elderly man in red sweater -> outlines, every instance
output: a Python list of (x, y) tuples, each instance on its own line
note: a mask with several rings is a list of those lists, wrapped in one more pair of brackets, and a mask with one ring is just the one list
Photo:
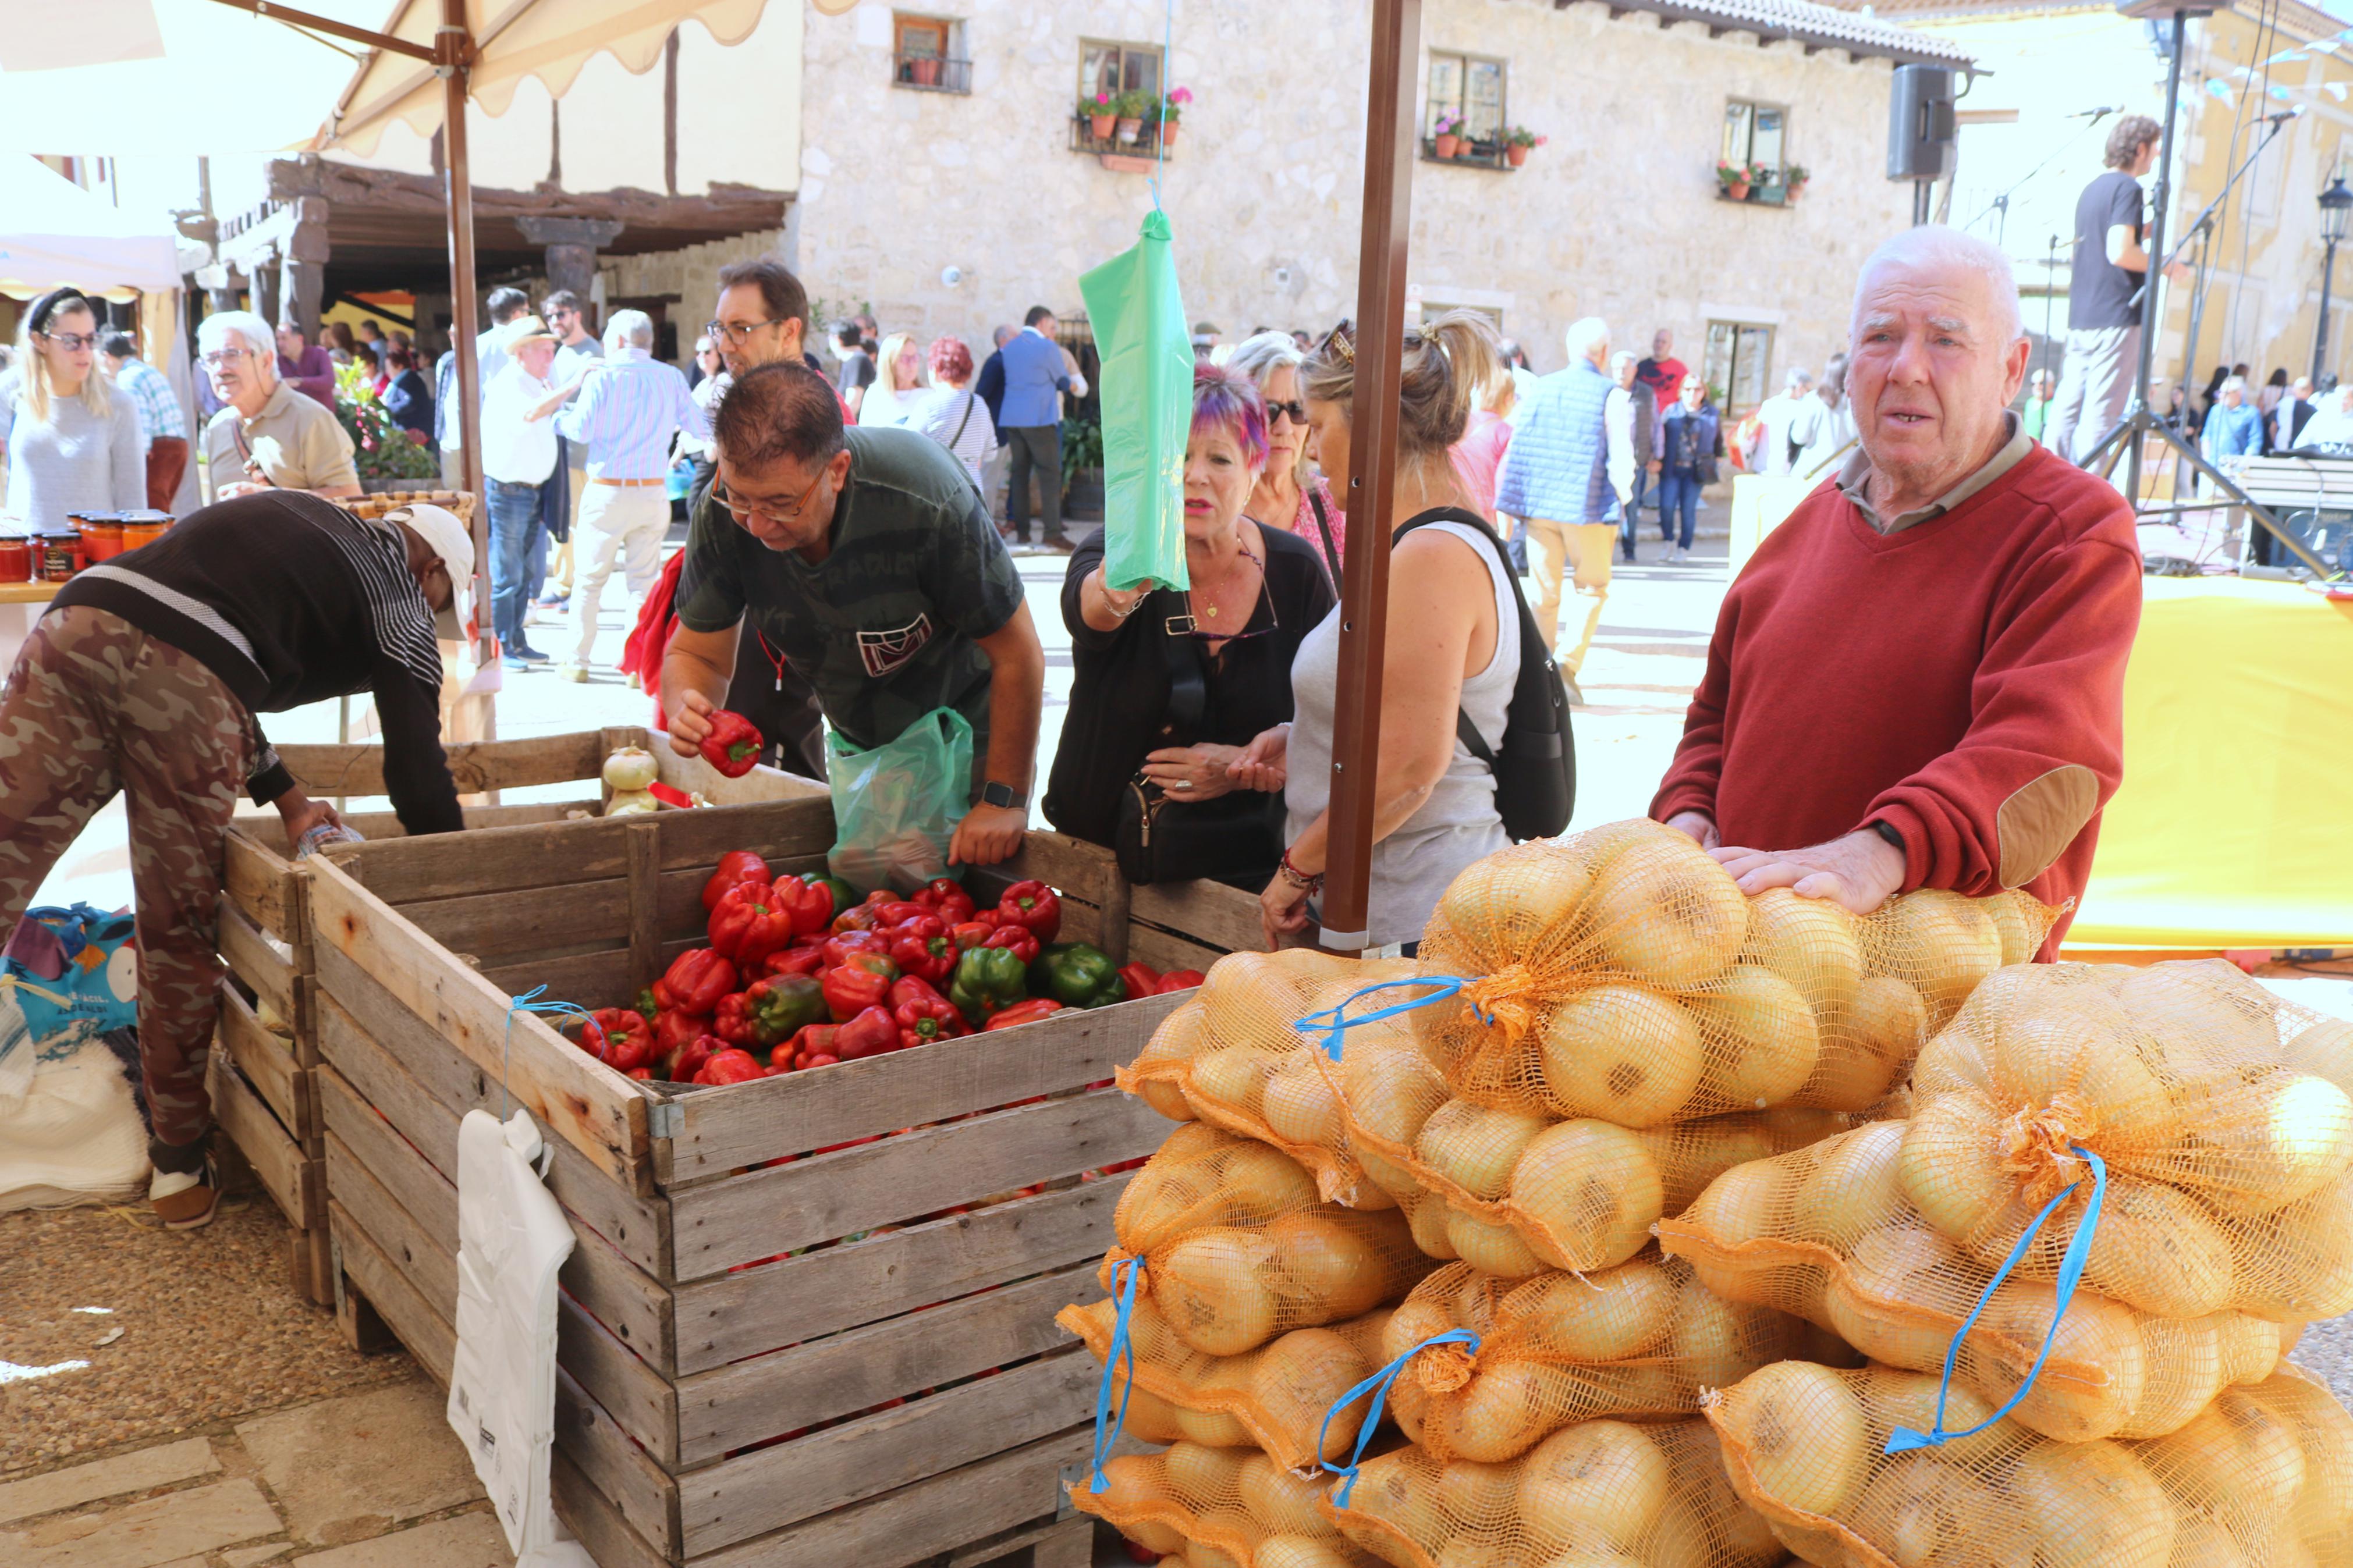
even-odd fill
[[(1898, 235), (1868, 258), (1858, 279), (1849, 382), (1862, 449), (1765, 541), (1725, 597), (1681, 744), (1651, 812), (1705, 844), (1750, 894), (1780, 885), (1867, 913), (1898, 892), (1932, 886), (1976, 897), (2021, 887), (2054, 907), (2081, 896), (2103, 807), (2121, 779), (2121, 689), (2142, 595), (2132, 510), (2111, 486), (2036, 446), (2010, 408), (2029, 363), (2012, 273), (1998, 248), (1943, 226)], [(2043, 952), (2054, 954), (2068, 919), (2063, 914)]]

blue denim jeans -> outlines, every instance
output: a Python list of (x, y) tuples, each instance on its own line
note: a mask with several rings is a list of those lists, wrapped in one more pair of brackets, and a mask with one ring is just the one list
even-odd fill
[(1639, 463), (1635, 466), (1630, 499), (1625, 508), (1620, 526), (1620, 547), (1630, 563), (1637, 559), (1637, 532), (1639, 517), (1651, 477), (1646, 465)]
[(1686, 551), (1691, 547), (1694, 535), (1702, 486), (1695, 473), (1669, 468), (1661, 475), (1660, 495), (1662, 535), (1674, 541), (1673, 521), (1679, 511), (1681, 520), (1678, 547)]
[(486, 479), (489, 506), (493, 630), (504, 647), (510, 651), (524, 647), (522, 610), (533, 584), (534, 549), (540, 571), (544, 569), (546, 537), (541, 509), (541, 487)]

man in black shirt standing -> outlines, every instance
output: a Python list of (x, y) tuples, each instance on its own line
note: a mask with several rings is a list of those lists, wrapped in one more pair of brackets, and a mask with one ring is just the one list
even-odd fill
[[(2070, 462), (2080, 462), (2122, 416), (2137, 371), (2142, 323), (2142, 288), (2151, 261), (2143, 246), (2146, 236), (2145, 204), (2139, 181), (2156, 163), (2162, 132), (2157, 120), (2128, 114), (2111, 132), (2105, 148), (2106, 171), (2084, 187), (2077, 204), (2065, 352), (2058, 392), (2050, 410), (2043, 445)], [(2187, 269), (2177, 263), (2167, 271), (2176, 282), (2187, 279)]]

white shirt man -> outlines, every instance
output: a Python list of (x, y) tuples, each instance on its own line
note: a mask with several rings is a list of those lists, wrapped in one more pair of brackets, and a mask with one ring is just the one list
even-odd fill
[(493, 623), (510, 668), (525, 668), (547, 660), (524, 641), (522, 619), (527, 597), (544, 559), (545, 535), (539, 489), (554, 474), (559, 456), (553, 424), (531, 414), (552, 389), (548, 377), (557, 339), (536, 317), (525, 315), (497, 331), (503, 368), (486, 385), (480, 421), (483, 467), (489, 502)]
[(1753, 455), (1752, 471), (1764, 475), (1785, 476), (1791, 472), (1790, 433), (1813, 383), (1809, 372), (1794, 368), (1788, 374), (1783, 390), (1758, 405), (1760, 451)]

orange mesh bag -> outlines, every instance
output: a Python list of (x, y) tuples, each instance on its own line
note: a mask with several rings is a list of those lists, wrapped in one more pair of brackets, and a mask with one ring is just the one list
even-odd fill
[(1425, 930), (1419, 962), (1430, 995), (1413, 1013), (1424, 1046), (1459, 1097), (1500, 1110), (1554, 1118), (1594, 1118), (1630, 1128), (1790, 1103), (1858, 1112), (1883, 1097), (1923, 1043), (1995, 968), (2031, 958), (2049, 926), (2050, 911), (2020, 893), (1976, 900), (1933, 889), (1908, 894), (1861, 921), (1831, 903), (1776, 889), (1751, 900), (1694, 840), (1656, 823), (1631, 820), (1561, 840), (1524, 843), (1474, 863), (1451, 883)]
[(2327, 1394), (2291, 1369), (2251, 1388), (2229, 1390), (2180, 1432), (2147, 1441), (2056, 1442), (2000, 1416), (1966, 1388), (1943, 1390), (1941, 1417), (1964, 1432), (1936, 1448), (1905, 1447), (1905, 1436), (1938, 1424), (1939, 1379), (1881, 1367), (1845, 1372), (1794, 1362), (1775, 1364), (1710, 1397), (1705, 1415), (1720, 1436), (1732, 1485), (1794, 1552), (1823, 1568), (1975, 1568), (1986, 1564), (2033, 1564), (2035, 1568), (2138, 1568), (2343, 1563), (2353, 1424)]
[[(1672, 1417), (1695, 1413), (1700, 1389), (1734, 1383), (1762, 1365), (1801, 1353), (1809, 1340), (1799, 1321), (1767, 1309), (1723, 1301), (1697, 1284), (1687, 1263), (1648, 1255), (1590, 1276), (1555, 1271), (1523, 1280), (1501, 1279), (1455, 1263), (1428, 1277), (1388, 1320), (1378, 1359), (1412, 1358), (1388, 1391), (1388, 1405), (1406, 1436), (1441, 1461), (1458, 1458), (1491, 1463), (1516, 1458), (1559, 1427), (1599, 1417)], [(1477, 1342), (1419, 1346), (1454, 1329), (1471, 1330)]]
[(1327, 1474), (1301, 1475), (1255, 1450), (1177, 1442), (1164, 1453), (1125, 1456), (1107, 1461), (1099, 1477), (1071, 1487), (1074, 1507), (1104, 1520), (1147, 1550), (1182, 1553), (1188, 1564), (1206, 1565), (1228, 1560), (1240, 1568), (1373, 1568), (1373, 1560), (1345, 1541), (1320, 1504), (1335, 1479)]
[[(1137, 1058), (1116, 1073), (1118, 1084), (1176, 1120), (1198, 1120), (1277, 1148), (1313, 1173), (1326, 1199), (1363, 1209), (1394, 1207), (1395, 1196), (1366, 1177), (1347, 1142), (1334, 1089), (1315, 1064), (1316, 1049), (1294, 1023), (1364, 986), (1412, 978), (1417, 967), (1409, 960), (1362, 962), (1293, 948), (1277, 953), (1232, 953), (1213, 965), (1198, 995), (1168, 1018)], [(1352, 1034), (1346, 1051), (1381, 1065), (1413, 1047), (1410, 1025), (1400, 1019)]]
[(1920, 1055), (1898, 1172), (1900, 1191), (1930, 1226), (1989, 1266), (2021, 1247), (2020, 1277), (2053, 1279), (2084, 1213), (2081, 1192), (2032, 1231), (2037, 1211), (2082, 1180), (2086, 1151), (2105, 1162), (2108, 1191), (2083, 1275), (2094, 1290), (2158, 1317), (2195, 1318), (2232, 1307), (2278, 1321), (2312, 1321), (2353, 1310), (2353, 1098), (2331, 1078), (2346, 1056), (2317, 1016), (2282, 1000), (2217, 959), (2147, 966), (2042, 965), (2008, 970), (1985, 985)]
[(1274, 1148), (1197, 1122), (1180, 1126), (1132, 1179), (1113, 1214), (1116, 1244), (1106, 1257), (1102, 1281), (1115, 1295), (1140, 1275), (1140, 1290), (1182, 1342), (1215, 1357), (1241, 1355), (1292, 1330), (1343, 1322), (1399, 1300), (1434, 1264), (1415, 1249), (1407, 1221), (1398, 1211), (1359, 1212), (1322, 1201), (1314, 1177)]
[(1787, 1555), (1763, 1520), (1738, 1499), (1728, 1481), (1715, 1437), (1704, 1422), (1695, 1419), (1639, 1425), (1602, 1419), (1563, 1427), (1518, 1458), (1498, 1463), (1440, 1459), (1418, 1447), (1364, 1461), (1352, 1489), (1345, 1479), (1325, 1502), (1344, 1537), (1397, 1568), (1771, 1568)]
[[(1353, 1409), (1325, 1426), (1325, 1416), (1341, 1396), (1379, 1364), (1387, 1309), (1328, 1328), (1296, 1329), (1255, 1350), (1230, 1358), (1207, 1355), (1182, 1342), (1149, 1299), (1140, 1299), (1130, 1308), (1126, 1345), (1133, 1356), (1134, 1394), (1125, 1422), (1126, 1435), (1148, 1441), (1186, 1440), (1215, 1447), (1261, 1448), (1286, 1468), (1313, 1468), (1320, 1458), (1339, 1458), (1354, 1445), (1361, 1411)], [(1117, 1303), (1065, 1306), (1055, 1320), (1107, 1365), (1118, 1339)], [(1129, 1375), (1125, 1363), (1116, 1375), (1111, 1401), (1116, 1405)]]
[(1873, 1360), (1915, 1372), (1940, 1371), (1957, 1334), (1969, 1325), (1955, 1360), (1959, 1384), (1998, 1405), (2026, 1392), (2010, 1414), (2031, 1430), (2065, 1441), (2157, 1436), (2178, 1428), (2225, 1387), (2268, 1378), (2284, 1348), (2281, 1325), (2232, 1310), (2180, 1321), (2154, 1317), (2084, 1288), (2073, 1290), (2054, 1328), (2061, 1293), (2055, 1281), (2004, 1278), (1926, 1223), (1905, 1197), (1899, 1180), (1906, 1123), (1882, 1121), (1777, 1158), (1739, 1166), (1718, 1178), (1684, 1214), (1659, 1225), (1662, 1250), (1690, 1259), (1699, 1279), (1719, 1297), (1796, 1313), (1832, 1331)]

